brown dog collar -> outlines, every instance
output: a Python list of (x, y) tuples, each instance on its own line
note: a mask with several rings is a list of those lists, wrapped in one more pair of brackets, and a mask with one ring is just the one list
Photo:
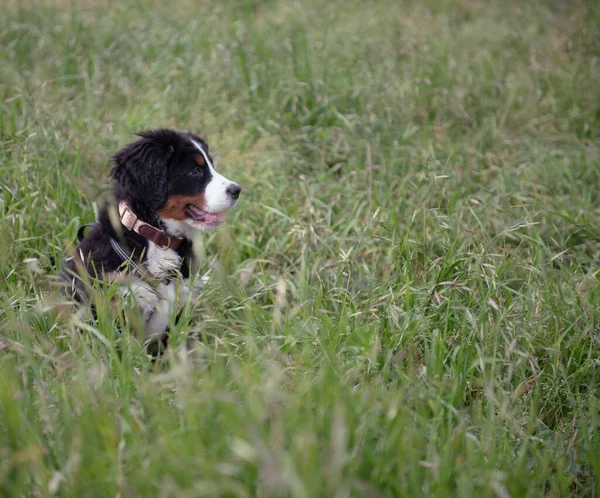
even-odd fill
[(121, 223), (127, 230), (132, 231), (144, 237), (157, 245), (160, 250), (175, 249), (181, 244), (184, 238), (174, 237), (170, 237), (163, 231), (145, 222), (140, 220), (127, 204), (125, 201), (121, 201), (118, 206), (120, 219)]

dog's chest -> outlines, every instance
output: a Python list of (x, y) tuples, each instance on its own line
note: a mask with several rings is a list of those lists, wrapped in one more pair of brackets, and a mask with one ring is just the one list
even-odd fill
[(174, 312), (178, 312), (190, 298), (195, 301), (208, 277), (206, 276), (196, 275), (192, 278), (182, 278), (177, 273), (182, 263), (182, 258), (173, 250), (161, 250), (154, 243), (149, 242), (146, 253), (145, 267), (150, 276), (158, 281), (153, 283), (140, 278), (135, 284), (124, 290), (125, 295), (132, 294), (140, 309), (146, 325), (146, 331), (147, 337), (154, 337), (162, 335), (167, 329)]
[(152, 242), (149, 242), (147, 252), (146, 262), (145, 262), (148, 272), (154, 277), (161, 280), (165, 279), (172, 275), (175, 271), (179, 269), (182, 261), (182, 258), (174, 250), (170, 249), (162, 250), (157, 245)]
[(160, 335), (164, 333), (167, 328), (173, 312), (179, 310), (189, 298), (189, 291), (187, 279), (179, 279), (177, 274), (183, 259), (172, 249), (161, 250), (154, 242), (148, 242), (147, 255), (144, 264), (149, 274), (160, 282), (154, 289), (147, 283), (141, 282), (139, 287), (134, 293), (146, 322), (146, 332), (148, 337)]
[(166, 330), (170, 321), (173, 311), (181, 308), (189, 296), (187, 287), (177, 275), (183, 259), (172, 249), (161, 250), (154, 242), (148, 242), (146, 253), (146, 259), (143, 264), (151, 278), (157, 281), (153, 284), (147, 280), (141, 279), (127, 290), (126, 294), (132, 292), (145, 320), (147, 337), (158, 336), (162, 335)]

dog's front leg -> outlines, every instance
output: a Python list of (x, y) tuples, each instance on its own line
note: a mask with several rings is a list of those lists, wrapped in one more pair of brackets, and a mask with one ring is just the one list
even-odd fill
[(148, 319), (146, 323), (146, 339), (159, 338), (167, 331), (170, 320), (171, 311), (174, 309), (175, 303), (177, 297), (176, 293), (175, 282), (166, 284), (160, 283), (154, 291), (158, 299), (156, 303), (154, 311)]
[(158, 338), (166, 331), (170, 318), (170, 313), (174, 305), (176, 297), (175, 289), (173, 284), (165, 284), (161, 283), (154, 287), (146, 282), (138, 281), (125, 288), (121, 292), (124, 297), (132, 296), (140, 312), (145, 328), (145, 339)]
[(139, 310), (144, 323), (148, 323), (155, 311), (160, 298), (151, 286), (142, 281), (138, 281), (126, 287), (122, 287), (120, 290), (120, 294), (126, 299), (130, 296), (132, 297)]

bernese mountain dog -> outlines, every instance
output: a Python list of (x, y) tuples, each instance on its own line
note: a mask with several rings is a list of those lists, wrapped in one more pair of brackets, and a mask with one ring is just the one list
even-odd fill
[(93, 283), (116, 282), (118, 290), (115, 296), (132, 298), (141, 315), (145, 341), (153, 355), (163, 351), (167, 344), (169, 326), (173, 312), (178, 313), (188, 299), (196, 297), (203, 284), (194, 255), (193, 244), (198, 234), (215, 228), (224, 221), (226, 211), (235, 205), (242, 191), (238, 184), (227, 179), (216, 171), (206, 142), (196, 134), (168, 129), (158, 129), (136, 133), (140, 138), (115, 154), (113, 158), (114, 165), (110, 173), (114, 183), (114, 195), (101, 209), (97, 221), (87, 235), (81, 237), (73, 257), (68, 259), (61, 274), (61, 279), (69, 294), (78, 302), (92, 304), (89, 299)]

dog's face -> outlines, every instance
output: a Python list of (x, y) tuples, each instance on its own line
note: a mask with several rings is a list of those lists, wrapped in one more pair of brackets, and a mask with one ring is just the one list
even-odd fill
[(111, 173), (126, 196), (131, 196), (138, 207), (142, 202), (147, 210), (161, 218), (172, 235), (190, 235), (191, 231), (205, 231), (216, 227), (224, 221), (225, 212), (236, 204), (241, 191), (240, 187), (220, 174), (216, 171), (206, 143), (199, 137), (190, 133), (183, 133), (172, 130), (156, 130), (139, 133), (141, 139), (127, 146), (115, 155), (115, 166)]
[(204, 231), (216, 227), (224, 220), (225, 212), (235, 205), (241, 191), (240, 187), (217, 172), (210, 157), (206, 143), (195, 135), (183, 135), (181, 145), (174, 152), (171, 166), (168, 171), (167, 193), (166, 202), (156, 213), (164, 220), (171, 220), (186, 223), (193, 228)]

